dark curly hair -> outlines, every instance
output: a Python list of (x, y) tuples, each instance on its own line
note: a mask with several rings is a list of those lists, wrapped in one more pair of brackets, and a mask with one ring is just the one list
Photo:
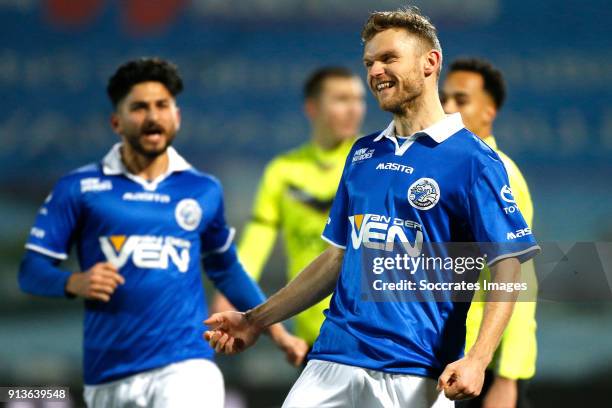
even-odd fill
[(183, 89), (183, 83), (178, 71), (177, 66), (169, 62), (159, 58), (141, 58), (129, 61), (121, 65), (109, 80), (107, 87), (107, 93), (115, 109), (119, 103), (131, 90), (134, 85), (144, 82), (153, 81), (162, 83), (175, 98)]
[(506, 97), (506, 85), (501, 71), (493, 66), (490, 62), (484, 59), (476, 58), (461, 58), (456, 60), (455, 60), (450, 64), (449, 73), (457, 71), (466, 71), (479, 74), (483, 78), (484, 86), (484, 90), (493, 98), (496, 108), (500, 109), (504, 102)]

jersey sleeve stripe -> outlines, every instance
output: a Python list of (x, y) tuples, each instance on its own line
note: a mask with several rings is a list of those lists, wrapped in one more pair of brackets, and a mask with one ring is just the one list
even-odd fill
[(270, 226), (276, 228), (278, 227), (278, 223), (276, 222), (270, 221), (260, 217), (256, 216), (252, 216), (250, 220), (251, 222), (263, 225)]
[(62, 253), (55, 252), (40, 246), (33, 244), (29, 243), (25, 245), (26, 249), (34, 251), (53, 258), (61, 260), (65, 260), (68, 258), (68, 254)]
[(225, 243), (220, 247), (216, 249), (210, 251), (205, 254), (218, 253), (223, 253), (229, 249), (234, 239), (235, 233), (236, 231), (234, 227), (230, 228), (228, 236)]
[[(538, 253), (542, 251), (539, 245), (534, 245), (526, 249), (512, 253), (502, 254), (487, 262), (488, 267), (489, 266), (504, 259), (515, 257), (518, 258), (521, 263), (525, 262), (530, 259)], [(533, 252), (530, 256), (526, 257), (521, 256), (530, 253)]]
[(321, 235), (321, 238), (325, 241), (334, 246), (341, 249), (346, 250), (346, 246), (341, 245), (335, 242), (323, 235)]

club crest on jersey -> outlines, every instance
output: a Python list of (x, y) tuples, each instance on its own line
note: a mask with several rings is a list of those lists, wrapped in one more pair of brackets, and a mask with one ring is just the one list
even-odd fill
[(179, 226), (185, 230), (190, 231), (194, 231), (198, 227), (202, 217), (202, 210), (199, 204), (196, 200), (192, 199), (182, 199), (177, 205), (175, 211), (175, 217), (177, 222)]
[(515, 203), (514, 195), (513, 194), (512, 190), (508, 185), (504, 185), (500, 191), (500, 195), (503, 200), (509, 203)]
[(440, 189), (436, 181), (430, 178), (420, 178), (411, 185), (408, 190), (408, 201), (413, 207), (422, 210), (427, 210), (432, 208), (438, 203), (440, 196)]

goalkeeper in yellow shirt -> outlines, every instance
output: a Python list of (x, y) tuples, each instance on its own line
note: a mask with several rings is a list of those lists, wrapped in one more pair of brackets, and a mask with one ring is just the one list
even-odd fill
[[(517, 165), (506, 155), (499, 150), (492, 134), (492, 126), (497, 114), (505, 99), (505, 86), (501, 72), (484, 59), (458, 59), (451, 63), (447, 77), (443, 85), (441, 99), (446, 113), (460, 112), (466, 127), (480, 138), (498, 153), (504, 164), (509, 177), (510, 185), (516, 203), (528, 225), (532, 226), (533, 206), (527, 184)], [(537, 284), (532, 260), (521, 265), (522, 282), (528, 282), (528, 296), (520, 296), (485, 378), (485, 383), (480, 396), (474, 399), (456, 403), (457, 407), (509, 408), (513, 407), (523, 408), (527, 406), (525, 395), (526, 380), (534, 376), (537, 352), (535, 311), (536, 307), (535, 296)], [(466, 352), (475, 342), (483, 315), (485, 294), (481, 291), (476, 292), (466, 320)], [(489, 279), (489, 269), (484, 269), (479, 280)], [(514, 210), (510, 204), (508, 211)]]
[[(365, 112), (365, 89), (359, 77), (345, 67), (324, 67), (312, 73), (304, 85), (304, 110), (311, 126), (311, 139), (302, 145), (273, 159), (266, 167), (256, 195), (252, 217), (244, 229), (238, 248), (239, 256), (246, 270), (258, 281), (279, 233), (281, 231), (287, 258), (287, 279), (292, 280), (301, 270), (326, 249), (327, 243), (320, 238), (341, 176), (346, 157), (359, 131)], [(323, 311), (328, 307), (329, 297), (295, 317), (295, 334), (311, 346), (318, 335), (320, 327), (324, 319)], [(225, 310), (232, 306), (218, 294), (211, 309), (216, 311)]]

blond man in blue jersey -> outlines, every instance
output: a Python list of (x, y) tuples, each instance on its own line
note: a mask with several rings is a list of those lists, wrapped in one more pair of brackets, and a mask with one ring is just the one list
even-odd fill
[[(492, 133), (493, 123), (505, 99), (505, 86), (501, 72), (486, 61), (481, 59), (470, 58), (457, 60), (451, 63), (447, 77), (443, 85), (441, 94), (444, 110), (448, 113), (460, 112), (466, 127), (480, 138), (498, 153), (506, 168), (516, 204), (530, 227), (532, 226), (533, 206), (527, 184), (521, 172), (515, 163), (499, 149)], [(504, 333), (494, 358), (487, 371), (485, 382), (481, 395), (474, 399), (458, 403), (457, 407), (510, 408), (526, 408), (525, 393), (525, 381), (534, 376), (537, 349), (536, 341), (535, 301), (534, 297), (517, 302), (511, 319)], [(484, 309), (483, 294), (476, 292), (467, 318), (466, 351), (472, 346), (477, 336)], [(535, 274), (532, 260), (522, 264), (522, 279), (529, 282), (530, 288), (535, 288)], [(485, 278), (488, 270), (482, 272), (481, 279)], [(512, 204), (506, 210), (513, 211)]]

